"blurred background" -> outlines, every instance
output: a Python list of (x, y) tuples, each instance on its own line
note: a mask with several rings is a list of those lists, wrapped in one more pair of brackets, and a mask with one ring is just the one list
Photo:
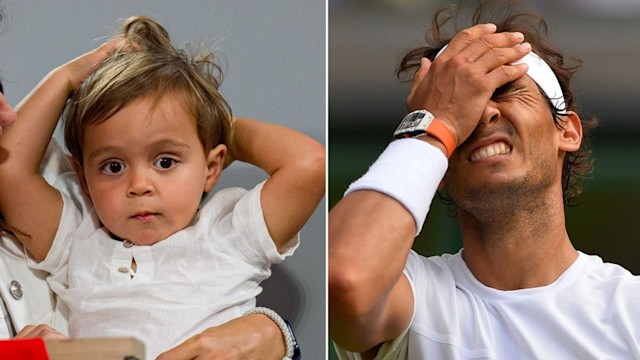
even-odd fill
[[(6, 16), (0, 39), (0, 73), (8, 101), (14, 106), (52, 69), (98, 46), (114, 34), (124, 20), (132, 15), (145, 14), (156, 18), (168, 31), (175, 45), (182, 47), (188, 42), (204, 42), (221, 55), (225, 76), (221, 91), (229, 103), (235, 116), (250, 117), (284, 125), (303, 132), (325, 144), (326, 134), (326, 2), (313, 0), (285, 1), (240, 0), (233, 1), (209, 0), (174, 1), (170, 0), (63, 0), (54, 1), (44, 0), (0, 0)], [(273, 308), (292, 324), (300, 343), (305, 359), (326, 359), (325, 318), (325, 204), (323, 200), (301, 233), (301, 244), (294, 256), (273, 267), (273, 276), (263, 283), (265, 290), (258, 298), (258, 304)], [(221, 181), (214, 190), (234, 186), (249, 188), (266, 178), (266, 173), (250, 165), (235, 163), (223, 173)]]
[[(638, 207), (640, 199), (640, 108), (640, 60), (640, 0), (589, 1), (584, 0), (526, 1), (547, 19), (549, 37), (564, 54), (583, 60), (583, 65), (572, 82), (577, 104), (582, 104), (581, 117), (594, 115), (600, 119), (600, 126), (593, 134), (592, 143), (596, 169), (586, 186), (580, 204), (567, 210), (567, 227), (574, 245), (583, 252), (600, 255), (605, 261), (621, 264), (635, 274), (640, 274), (640, 241), (636, 237), (640, 230), (640, 213)], [(388, 143), (394, 130), (406, 113), (404, 102), (409, 90), (409, 83), (402, 83), (394, 77), (394, 71), (402, 54), (408, 49), (424, 44), (424, 34), (435, 10), (449, 1), (431, 0), (329, 0), (329, 208), (338, 201), (348, 184), (364, 173)], [(457, 252), (462, 246), (456, 221), (448, 216), (446, 208), (435, 199), (424, 229), (413, 248), (423, 255)]]

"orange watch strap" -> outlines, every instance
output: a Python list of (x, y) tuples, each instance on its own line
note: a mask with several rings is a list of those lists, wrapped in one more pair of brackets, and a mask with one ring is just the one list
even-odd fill
[(434, 118), (430, 124), (426, 131), (428, 135), (432, 136), (441, 142), (444, 146), (447, 152), (447, 158), (449, 158), (453, 153), (456, 147), (456, 141), (452, 133), (449, 129), (443, 122), (436, 118)]

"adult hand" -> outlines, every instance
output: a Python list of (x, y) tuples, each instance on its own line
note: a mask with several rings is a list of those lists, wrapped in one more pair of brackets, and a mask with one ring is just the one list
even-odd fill
[(529, 43), (522, 43), (524, 38), (521, 33), (515, 32), (495, 33), (496, 27), (492, 24), (480, 24), (464, 30), (455, 35), (445, 50), (433, 63), (426, 59), (422, 59), (420, 67), (414, 78), (412, 88), (406, 102), (409, 111), (426, 109), (448, 126), (455, 138), (457, 146), (465, 141), (477, 125), (486, 105), (497, 88), (525, 75), (528, 68), (526, 64), (514, 65), (509, 64), (525, 56), (531, 49)]
[(44, 324), (38, 325), (27, 325), (14, 337), (19, 339), (32, 338), (42, 338), (45, 340), (57, 340), (68, 339), (67, 336), (60, 333), (54, 329)]
[(267, 316), (260, 314), (252, 314), (235, 319), (219, 326), (210, 328), (192, 337), (176, 347), (158, 356), (156, 360), (225, 359), (229, 360), (236, 359), (273, 359), (281, 360), (285, 353), (285, 346), (282, 334), (277, 325)]

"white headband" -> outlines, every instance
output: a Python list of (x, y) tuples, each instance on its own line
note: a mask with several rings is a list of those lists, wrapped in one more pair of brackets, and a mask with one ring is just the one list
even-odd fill
[[(545, 61), (532, 51), (531, 51), (522, 58), (510, 64), (512, 65), (521, 64), (528, 64), (528, 70), (526, 74), (540, 87), (552, 103), (555, 108), (561, 112), (567, 111), (563, 93), (557, 78), (552, 70)], [(446, 44), (436, 55), (434, 59), (440, 56), (447, 47)]]

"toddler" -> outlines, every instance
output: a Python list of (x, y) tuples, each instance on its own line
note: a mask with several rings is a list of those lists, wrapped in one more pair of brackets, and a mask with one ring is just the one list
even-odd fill
[[(220, 72), (210, 53), (193, 57), (171, 45), (167, 32), (150, 17), (135, 17), (126, 21), (117, 39), (52, 71), (18, 107), (18, 120), (0, 140), (2, 154), (0, 166), (0, 211), (32, 257), (31, 267), (50, 272), (49, 283), (68, 311), (70, 337), (134, 336), (144, 341), (150, 358), (200, 332), (244, 314), (255, 306), (255, 297), (261, 290), (259, 284), (270, 275), (270, 265), (292, 254), (298, 243), (297, 234), (324, 195), (324, 147), (314, 140), (291, 129), (249, 119), (235, 119), (218, 89)], [(74, 93), (68, 104), (65, 122), (65, 141), (76, 171), (60, 176), (52, 187), (38, 173), (38, 168), (70, 90)], [(235, 160), (251, 163), (267, 172), (270, 178), (248, 191), (237, 188), (221, 190), (203, 205), (202, 196), (213, 189), (224, 167)]]

